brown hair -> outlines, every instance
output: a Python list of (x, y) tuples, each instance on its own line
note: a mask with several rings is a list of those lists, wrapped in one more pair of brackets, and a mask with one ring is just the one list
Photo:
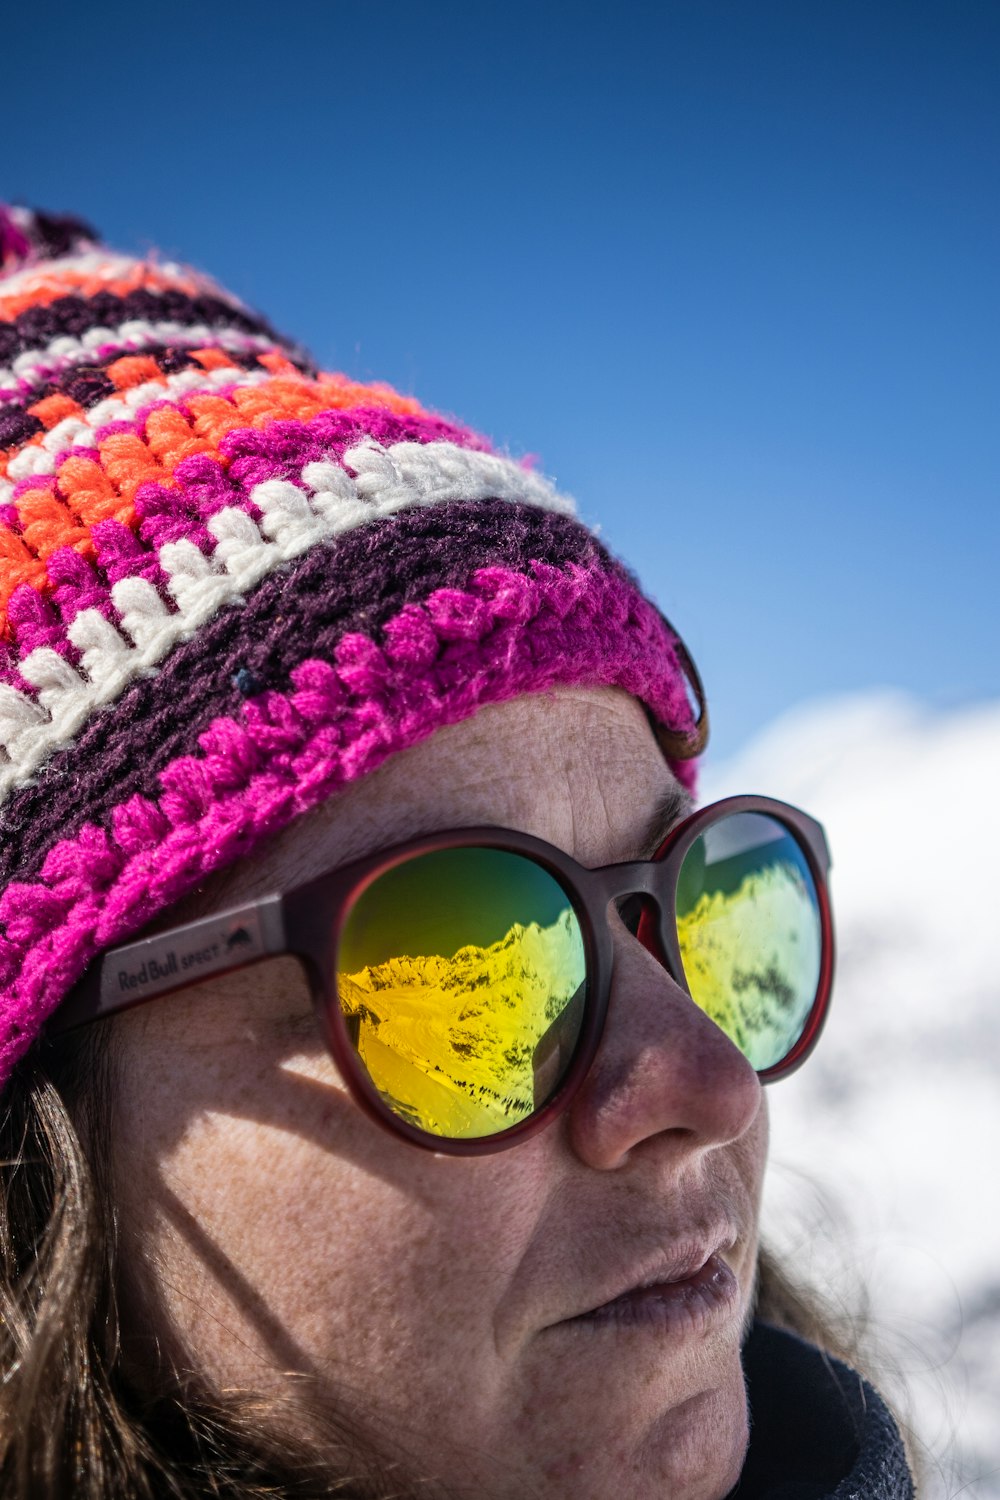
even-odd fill
[(321, 1438), (311, 1445), (278, 1437), (273, 1431), (281, 1402), (233, 1399), (222, 1409), (177, 1378), (166, 1378), (164, 1392), (152, 1399), (129, 1380), (122, 1350), (118, 1226), (106, 1152), (95, 1148), (113, 1127), (110, 1027), (94, 1027), (35, 1049), (5, 1088), (0, 1117), (0, 1493), (13, 1500), (148, 1500), (203, 1500), (204, 1496), (248, 1500), (329, 1495), (384, 1497), (396, 1493), (389, 1461), (378, 1461), (351, 1437), (347, 1421), (317, 1412), (315, 1424)]
[[(275, 1402), (228, 1402), (223, 1409), (175, 1380), (153, 1400), (129, 1383), (120, 1341), (116, 1216), (106, 1163), (109, 1154), (94, 1148), (111, 1130), (113, 1099), (108, 1030), (98, 1026), (35, 1049), (5, 1090), (0, 1131), (0, 1488), (11, 1500), (61, 1500), (69, 1492), (78, 1500), (203, 1500), (204, 1496), (248, 1500), (331, 1495), (385, 1497), (403, 1492), (393, 1484), (393, 1462), (375, 1460), (352, 1434), (344, 1413), (313, 1446), (274, 1435)], [(765, 1251), (760, 1256), (758, 1313), (842, 1357), (857, 1361), (858, 1327), (838, 1328), (813, 1295), (795, 1286)], [(419, 1484), (421, 1497), (437, 1493), (436, 1486)]]

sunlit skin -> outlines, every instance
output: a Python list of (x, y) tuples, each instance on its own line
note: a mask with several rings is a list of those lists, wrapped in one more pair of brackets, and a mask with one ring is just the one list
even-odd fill
[[(277, 960), (140, 1007), (117, 1019), (118, 1107), (115, 1131), (127, 1261), (144, 1267), (147, 1303), (140, 1323), (212, 1389), (289, 1393), (293, 1409), (305, 1384), (333, 1407), (367, 1415), (368, 1440), (403, 1458), (407, 1477), (495, 1500), (604, 1500), (615, 1494), (638, 1500), (720, 1500), (737, 1480), (748, 1436), (739, 1346), (752, 1298), (767, 1120), (758, 1079), (745, 1060), (613, 915), (615, 966), (607, 1027), (595, 1064), (569, 1109), (542, 1133), (511, 1149), (470, 1160), (434, 1155), (400, 1141), (358, 1111), (319, 1041), (305, 988), (292, 959)], [(304, 820), (184, 909), (184, 917), (297, 882), (369, 850), (434, 829), (490, 823), (540, 836), (589, 866), (637, 857), (652, 810), (673, 784), (640, 706), (616, 690), (567, 690), (492, 707), (414, 747)], [(637, 1284), (674, 1252), (704, 1245), (722, 1229), (724, 1259), (739, 1280), (739, 1304), (717, 1327), (667, 1336), (659, 1329), (570, 1321)], [(131, 1358), (149, 1362), (152, 1346), (133, 1328)]]

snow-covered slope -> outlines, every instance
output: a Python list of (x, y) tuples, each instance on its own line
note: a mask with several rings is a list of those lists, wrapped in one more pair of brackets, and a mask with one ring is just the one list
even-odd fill
[[(834, 853), (833, 890), (839, 945), (838, 977), (830, 1019), (815, 1055), (798, 1074), (771, 1089), (772, 1169), (765, 1209), (765, 1229), (798, 1269), (847, 1302), (852, 1298), (845, 1263), (869, 1287), (882, 1357), (906, 1378), (914, 1423), (929, 1452), (926, 1494), (1000, 1497), (1000, 702), (939, 715), (902, 696), (886, 693), (819, 702), (784, 716), (733, 760), (706, 771), (701, 791), (704, 801), (739, 791), (763, 792), (797, 803), (822, 818)], [(886, 1367), (882, 1379), (892, 1391), (896, 1376)]]

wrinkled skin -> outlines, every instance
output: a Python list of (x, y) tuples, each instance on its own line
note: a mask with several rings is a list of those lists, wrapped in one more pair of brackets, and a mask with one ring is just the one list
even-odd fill
[[(615, 965), (608, 1023), (595, 1064), (569, 1109), (536, 1137), (497, 1154), (461, 1160), (416, 1150), (368, 1120), (351, 1100), (318, 1036), (305, 986), (292, 959), (275, 960), (138, 1008), (115, 1021), (120, 1080), (116, 1135), (127, 1244), (149, 1285), (142, 1323), (216, 1390), (297, 1391), (282, 1372), (304, 1372), (330, 1405), (355, 1405), (406, 1459), (409, 1475), (494, 1500), (537, 1494), (554, 1499), (719, 1500), (738, 1477), (748, 1435), (739, 1345), (752, 1297), (767, 1124), (760, 1085), (749, 1065), (612, 913)], [(613, 690), (567, 690), (495, 706), (439, 732), (285, 831), (263, 854), (232, 871), (184, 915), (292, 884), (365, 852), (437, 828), (490, 823), (540, 836), (590, 866), (639, 856), (653, 807), (674, 784), (637, 703)], [(739, 1306), (717, 1326), (683, 1333), (569, 1321), (647, 1277), (663, 1255), (710, 1240), (722, 1225), (724, 1259), (739, 1280)], [(132, 1336), (132, 1359), (152, 1359), (140, 1329)]]

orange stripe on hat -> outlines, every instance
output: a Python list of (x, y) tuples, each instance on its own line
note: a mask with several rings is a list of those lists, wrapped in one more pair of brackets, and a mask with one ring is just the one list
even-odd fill
[(123, 498), (100, 462), (88, 453), (72, 452), (58, 466), (57, 476), (60, 493), (88, 529), (102, 520), (114, 518), (130, 526), (134, 524), (134, 511), (130, 499)]
[[(206, 439), (214, 449), (228, 432), (246, 426), (245, 418), (237, 410), (230, 399), (214, 393), (196, 393), (186, 398), (185, 404), (192, 419), (192, 428), (197, 435)], [(223, 456), (219, 454), (220, 460), (224, 462)]]
[[(212, 371), (225, 368), (239, 369), (234, 364), (231, 356), (221, 349), (208, 347), (208, 348), (191, 349), (187, 351), (190, 357), (197, 362), (207, 371)], [(271, 356), (259, 356), (261, 364), (267, 361)], [(295, 367), (286, 361), (290, 370), (294, 371)]]
[(24, 543), (44, 562), (60, 547), (71, 547), (89, 557), (94, 556), (95, 550), (89, 530), (75, 510), (58, 492), (54, 477), (48, 486), (29, 489), (20, 495), (17, 506)]
[(165, 385), (165, 379), (155, 359), (147, 355), (126, 355), (108, 364), (104, 372), (120, 392), (148, 382), (155, 381)]
[(28, 413), (36, 417), (49, 430), (67, 417), (83, 415), (83, 408), (67, 394), (55, 393), (37, 401), (27, 408)]
[(355, 406), (383, 408), (403, 414), (422, 416), (432, 415), (415, 398), (403, 396), (383, 381), (366, 384), (355, 382), (340, 374), (320, 372), (315, 383), (322, 387), (327, 396), (323, 409), (345, 409)]
[(0, 295), (0, 320), (12, 320), (32, 307), (45, 307), (67, 295), (91, 296), (103, 291), (122, 296), (141, 288), (157, 291), (177, 289), (194, 296), (207, 290), (193, 278), (179, 273), (169, 274), (150, 267), (147, 263), (137, 262), (133, 272), (106, 277), (97, 272), (82, 273), (68, 268), (64, 271), (41, 274), (19, 290)]
[(168, 473), (140, 436), (133, 432), (118, 432), (106, 436), (98, 445), (101, 464), (108, 480), (121, 499), (131, 502), (139, 485), (149, 480), (163, 482)]
[(10, 634), (7, 613), (8, 603), (16, 588), (25, 582), (40, 591), (49, 585), (44, 565), (21, 539), (6, 527), (0, 527), (0, 638), (9, 639)]

